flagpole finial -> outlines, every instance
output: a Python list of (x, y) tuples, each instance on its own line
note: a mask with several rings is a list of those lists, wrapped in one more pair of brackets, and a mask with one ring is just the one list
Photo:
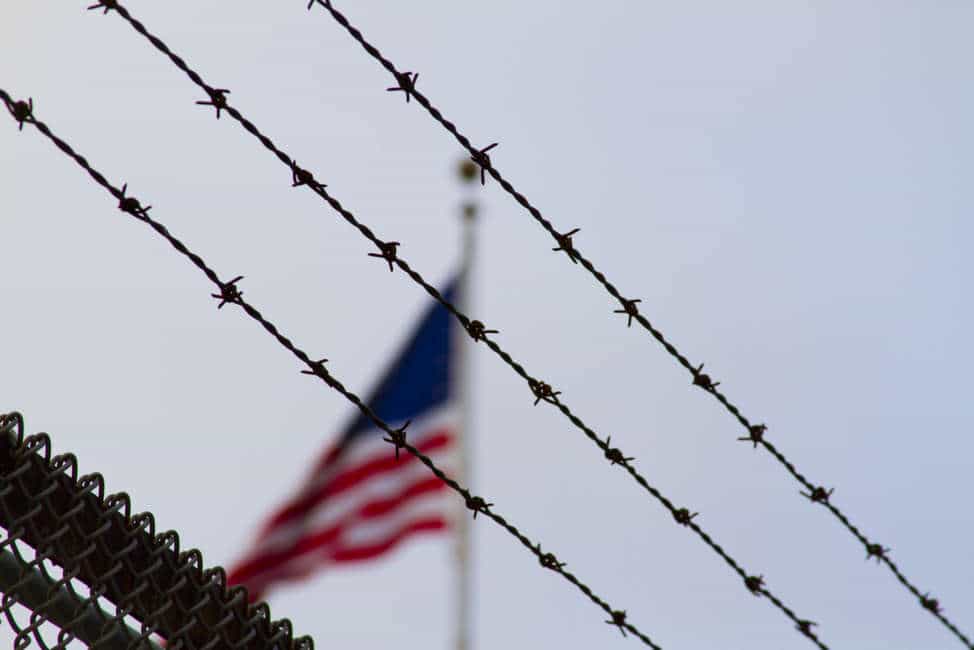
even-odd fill
[(476, 164), (469, 159), (462, 159), (458, 165), (458, 174), (461, 181), (466, 184), (472, 184), (476, 181), (478, 168)]
[[(463, 159), (458, 162), (457, 167), (457, 171), (458, 177), (462, 184), (468, 186), (473, 186), (476, 182), (478, 174), (478, 167), (471, 159)], [(479, 211), (479, 206), (477, 202), (471, 199), (464, 202), (461, 206), (461, 214), (464, 220), (471, 223), (476, 217)]]

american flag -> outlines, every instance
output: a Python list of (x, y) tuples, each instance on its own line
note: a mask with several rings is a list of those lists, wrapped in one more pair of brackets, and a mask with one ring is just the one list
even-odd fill
[[(372, 559), (388, 552), (414, 534), (449, 530), (454, 506), (442, 482), (411, 454), (401, 452), (397, 460), (394, 446), (382, 440), (386, 434), (358, 411), (333, 444), (325, 450), (295, 494), (266, 520), (250, 549), (229, 573), (228, 582), (247, 586), (251, 601), (263, 599), (270, 588), (284, 582), (303, 578), (331, 565)], [(459, 415), (455, 385), (454, 321), (444, 307), (437, 303), (429, 308), (394, 362), (366, 401), (380, 419), (395, 428), (410, 422), (407, 432), (408, 440), (450, 475), (458, 462)], [(442, 293), (453, 304), (458, 298), (458, 280), (453, 280)]]

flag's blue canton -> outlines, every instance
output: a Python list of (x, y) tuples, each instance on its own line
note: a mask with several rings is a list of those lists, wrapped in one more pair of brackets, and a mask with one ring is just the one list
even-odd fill
[[(395, 426), (428, 411), (448, 400), (452, 378), (451, 357), (451, 328), (454, 318), (443, 305), (437, 302), (427, 312), (389, 370), (366, 402), (381, 420)], [(367, 431), (375, 431), (375, 424), (363, 414), (358, 414), (342, 438), (343, 443)], [(447, 302), (454, 303), (457, 297), (458, 278), (454, 278), (442, 293)]]

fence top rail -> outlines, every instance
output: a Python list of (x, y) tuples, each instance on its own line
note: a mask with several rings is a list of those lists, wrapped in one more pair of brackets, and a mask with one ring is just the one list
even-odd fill
[[(133, 513), (130, 498), (126, 493), (106, 494), (104, 478), (99, 474), (79, 475), (77, 460), (73, 454), (52, 455), (51, 440), (45, 432), (26, 437), (20, 413), (0, 414), (0, 551), (12, 553), (19, 564), (42, 574), (50, 583), (48, 603), (34, 612), (29, 626), (18, 628), (10, 608), (18, 601), (15, 588), (5, 593), (0, 610), (15, 629), (18, 649), (28, 646), (32, 635), (44, 646), (36, 631), (50, 616), (66, 588), (83, 606), (77, 616), (65, 625), (57, 647), (64, 647), (70, 638), (83, 638), (84, 619), (91, 608), (109, 606), (115, 613), (106, 623), (106, 635), (117, 629), (126, 616), (141, 622), (140, 636), (129, 647), (147, 647), (143, 641), (158, 634), (171, 650), (201, 650), (219, 647), (240, 650), (314, 650), (310, 636), (294, 638), (290, 620), (272, 621), (267, 603), (249, 603), (246, 587), (228, 587), (222, 567), (204, 568), (202, 554), (196, 549), (182, 550), (176, 531), (157, 532), (152, 513)], [(64, 576), (57, 580), (48, 573), (52, 564), (60, 569)], [(75, 589), (84, 585), (85, 597)]]

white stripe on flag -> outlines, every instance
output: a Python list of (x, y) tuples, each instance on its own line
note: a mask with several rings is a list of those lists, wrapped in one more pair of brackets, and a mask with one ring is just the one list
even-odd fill
[(402, 506), (394, 512), (380, 519), (372, 520), (359, 520), (350, 522), (338, 539), (331, 543), (314, 547), (295, 557), (247, 578), (247, 583), (251, 590), (262, 592), (270, 583), (286, 578), (304, 576), (327, 564), (331, 553), (338, 547), (344, 550), (379, 544), (393, 535), (408, 523), (422, 519), (444, 518), (449, 495), (445, 489), (440, 491), (424, 495)]
[[(367, 503), (395, 497), (405, 489), (425, 479), (433, 477), (428, 468), (416, 459), (406, 460), (403, 456), (406, 452), (400, 452), (402, 467), (370, 476), (361, 483), (323, 500), (301, 517), (296, 518), (273, 529), (260, 542), (259, 549), (262, 553), (289, 546), (300, 537), (322, 531), (356, 512)], [(449, 468), (455, 459), (455, 443), (451, 442), (450, 448), (430, 453), (429, 457), (450, 476)], [(381, 459), (393, 454), (392, 447), (382, 450)]]

